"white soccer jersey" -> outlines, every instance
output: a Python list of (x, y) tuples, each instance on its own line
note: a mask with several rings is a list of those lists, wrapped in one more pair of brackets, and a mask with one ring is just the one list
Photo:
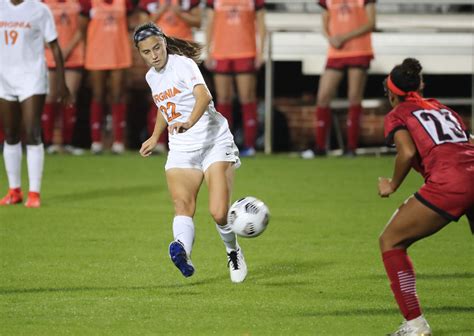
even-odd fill
[(18, 86), (32, 85), (31, 82), (32, 78), (47, 81), (47, 70), (45, 60), (44, 43), (53, 41), (57, 38), (57, 34), (52, 13), (46, 5), (37, 0), (27, 0), (17, 5), (13, 5), (10, 0), (0, 0), (0, 79), (3, 83), (3, 90), (11, 95), (18, 96), (14, 91), (19, 90)]
[[(148, 71), (146, 75), (147, 82), (151, 89), (154, 101), (158, 108), (169, 125), (178, 122), (186, 122), (189, 118), (195, 104), (195, 99), (193, 95), (193, 90), (195, 86), (201, 84), (206, 85), (199, 68), (193, 60), (184, 56), (172, 55), (168, 55), (168, 60), (166, 66), (158, 72), (153, 67)], [(233, 137), (228, 126), (227, 120), (219, 113), (215, 110), (212, 100), (203, 115), (196, 123), (196, 124), (184, 133), (173, 134), (169, 134), (169, 145), (171, 150), (188, 151), (192, 151), (200, 149), (211, 144), (225, 142), (233, 143)]]

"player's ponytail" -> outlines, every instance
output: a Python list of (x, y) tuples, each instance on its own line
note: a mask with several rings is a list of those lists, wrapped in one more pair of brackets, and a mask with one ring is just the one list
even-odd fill
[(394, 67), (390, 73), (389, 79), (395, 87), (405, 94), (394, 93), (400, 96), (404, 96), (409, 92), (416, 92), (420, 89), (421, 79), (421, 73), (422, 67), (420, 63), (417, 59), (411, 58), (406, 58), (401, 64)]
[(203, 48), (201, 44), (194, 42), (172, 37), (165, 35), (161, 29), (152, 22), (148, 22), (138, 26), (135, 30), (133, 37), (134, 43), (136, 47), (138, 47), (138, 43), (142, 41), (151, 36), (156, 36), (164, 38), (166, 42), (166, 47), (168, 54), (172, 54), (184, 56), (190, 58), (198, 64), (203, 61), (200, 59)]
[(190, 58), (198, 64), (202, 62), (201, 58), (201, 54), (203, 49), (202, 45), (198, 43), (177, 38), (171, 37), (164, 35), (167, 43), (167, 50), (169, 54), (174, 54), (184, 56)]

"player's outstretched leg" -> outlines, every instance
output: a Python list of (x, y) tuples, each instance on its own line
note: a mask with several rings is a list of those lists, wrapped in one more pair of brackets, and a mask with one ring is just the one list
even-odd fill
[(195, 270), (193, 265), (190, 259), (187, 255), (183, 244), (178, 240), (170, 243), (169, 248), (169, 254), (172, 261), (175, 265), (185, 277), (189, 277), (193, 275)]

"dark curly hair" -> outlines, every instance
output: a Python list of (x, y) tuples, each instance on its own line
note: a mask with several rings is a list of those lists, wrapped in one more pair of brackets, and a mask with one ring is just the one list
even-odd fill
[(400, 64), (395, 66), (390, 73), (390, 78), (393, 83), (400, 89), (406, 92), (417, 91), (419, 90), (421, 82), (421, 78), (420, 74), (422, 70), (422, 66), (418, 60), (413, 58), (407, 58)]

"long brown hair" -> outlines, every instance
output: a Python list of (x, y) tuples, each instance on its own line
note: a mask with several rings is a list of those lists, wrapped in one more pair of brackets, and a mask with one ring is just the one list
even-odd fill
[(201, 57), (203, 46), (196, 42), (188, 41), (181, 39), (165, 35), (161, 29), (152, 22), (148, 22), (138, 26), (135, 30), (133, 37), (135, 45), (138, 49), (138, 43), (142, 41), (151, 36), (156, 36), (163, 37), (166, 41), (166, 47), (168, 54), (172, 54), (184, 56), (190, 58), (198, 64), (202, 62)]

